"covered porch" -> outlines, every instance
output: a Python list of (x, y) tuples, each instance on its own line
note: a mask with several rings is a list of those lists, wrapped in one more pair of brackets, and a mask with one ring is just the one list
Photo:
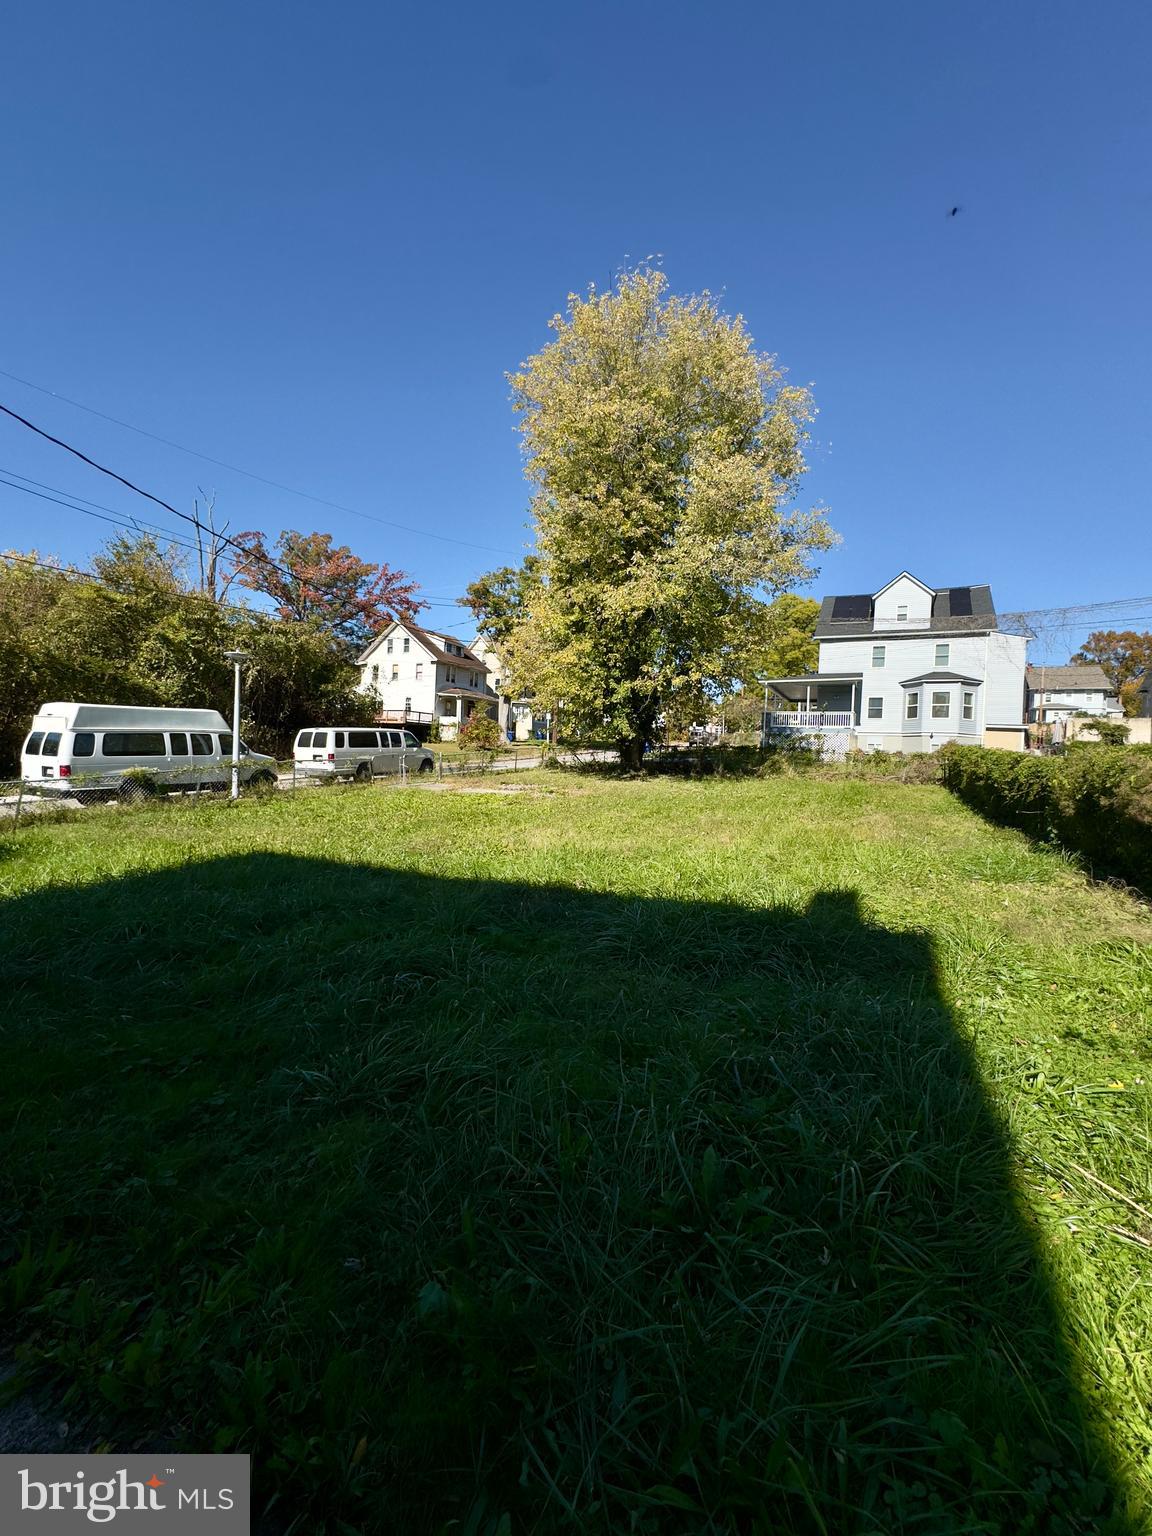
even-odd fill
[(464, 723), (477, 711), (490, 714), (496, 720), (498, 700), (495, 696), (484, 691), (463, 686), (448, 685), (437, 690), (437, 716), (443, 736), (447, 739), (452, 739)]
[(764, 734), (774, 731), (844, 731), (860, 723), (862, 673), (825, 673), (765, 680)]

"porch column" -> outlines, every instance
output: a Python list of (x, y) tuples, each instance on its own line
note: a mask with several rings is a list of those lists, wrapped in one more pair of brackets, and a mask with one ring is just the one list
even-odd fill
[(810, 684), (806, 684), (806, 688), (805, 711), (806, 713), (810, 712), (811, 707), (810, 700)]
[(851, 724), (855, 725), (856, 695), (856, 686), (854, 681), (851, 685), (851, 702), (850, 706)]

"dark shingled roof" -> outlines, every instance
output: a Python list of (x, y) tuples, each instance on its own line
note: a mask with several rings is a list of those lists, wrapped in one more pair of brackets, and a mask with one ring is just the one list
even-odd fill
[(1051, 666), (1040, 667), (1033, 665), (1028, 666), (1026, 673), (1027, 686), (1032, 689), (1064, 691), (1071, 690), (1102, 690), (1107, 694), (1113, 694), (1114, 690), (1102, 668), (1094, 664), (1081, 665)]
[(990, 586), (979, 584), (934, 590), (930, 625), (925, 629), (919, 626), (891, 624), (887, 629), (873, 629), (873, 598), (869, 595), (831, 596), (823, 598), (815, 633), (816, 640), (874, 634), (957, 633), (968, 631), (982, 632), (998, 628)]
[(946, 683), (966, 683), (978, 685), (982, 679), (948, 670), (937, 670), (924, 673), (911, 678), (902, 680), (901, 686), (910, 686), (918, 684), (935, 682)]

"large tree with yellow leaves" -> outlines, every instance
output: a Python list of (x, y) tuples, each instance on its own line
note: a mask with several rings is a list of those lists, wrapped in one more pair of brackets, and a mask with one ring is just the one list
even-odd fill
[(511, 376), (533, 495), (536, 553), (522, 572), (498, 572), (473, 584), (469, 597), (481, 626), (498, 640), (511, 681), (560, 714), (564, 734), (614, 738), (626, 765), (637, 766), (662, 714), (701, 708), (745, 676), (770, 639), (768, 600), (814, 575), (812, 557), (834, 540), (822, 516), (792, 508), (804, 467), (803, 448), (813, 407), (807, 390), (785, 383), (773, 359), (756, 351), (740, 317), (724, 316), (709, 295), (670, 295), (663, 272), (646, 268), (623, 275), (611, 291), (571, 297), (567, 314), (553, 318), (554, 339)]

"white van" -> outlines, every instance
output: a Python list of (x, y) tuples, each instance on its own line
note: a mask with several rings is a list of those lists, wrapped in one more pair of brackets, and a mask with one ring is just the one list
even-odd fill
[(410, 731), (398, 729), (330, 726), (300, 730), (294, 746), (294, 761), (297, 774), (312, 776), (355, 779), (365, 781), (376, 775), (399, 773), (403, 765), (409, 773), (428, 773), (434, 769), (434, 756)]
[[(92, 704), (73, 702), (45, 703), (37, 712), (21, 752), (21, 774), (26, 784), (43, 793), (71, 796), (83, 800), (132, 797), (151, 790), (221, 788), (229, 784), (233, 743), (231, 729), (218, 711)], [(241, 739), (239, 778), (245, 784), (275, 785), (276, 759), (250, 750)]]

